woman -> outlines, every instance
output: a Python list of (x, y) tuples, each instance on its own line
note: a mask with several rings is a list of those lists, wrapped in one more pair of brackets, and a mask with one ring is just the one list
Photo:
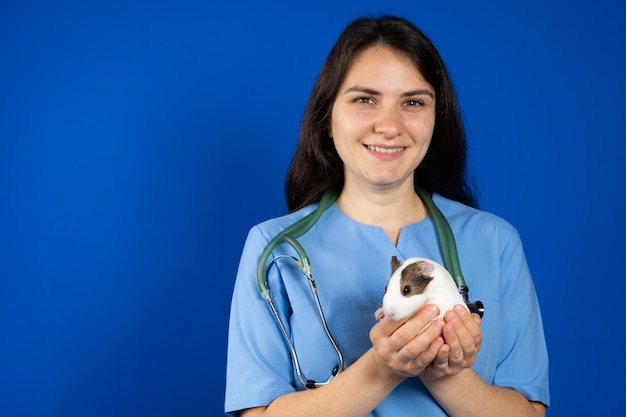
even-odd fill
[[(245, 244), (234, 289), (230, 322), (225, 409), (228, 414), (246, 416), (465, 416), (543, 416), (549, 402), (547, 353), (537, 298), (517, 231), (503, 219), (474, 208), (476, 200), (465, 176), (466, 143), (455, 94), (441, 58), (427, 37), (407, 20), (391, 16), (378, 19), (360, 18), (348, 25), (329, 54), (311, 94), (302, 125), (299, 142), (287, 176), (286, 193), (290, 214), (253, 226)], [(454, 231), (463, 271), (474, 296), (485, 304), (484, 320), (457, 305), (439, 320), (436, 306), (425, 306), (405, 320), (374, 319), (390, 273), (389, 262), (392, 255), (402, 259), (418, 256), (442, 262), (432, 217), (416, 191), (416, 183), (426, 188)], [(343, 372), (335, 372), (339, 363), (335, 350), (324, 333), (306, 280), (285, 254), (296, 255), (286, 243), (274, 248), (267, 280), (286, 333), (297, 352), (299, 366), (306, 379), (329, 382), (311, 390), (301, 383), (280, 329), (257, 286), (256, 271), (261, 253), (273, 237), (314, 210), (324, 193), (334, 189), (340, 194), (311, 229), (298, 238), (312, 262), (321, 306), (343, 358)]]

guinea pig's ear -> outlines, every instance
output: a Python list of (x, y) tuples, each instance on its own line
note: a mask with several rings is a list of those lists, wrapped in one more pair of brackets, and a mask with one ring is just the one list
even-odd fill
[(434, 264), (431, 263), (426, 261), (419, 261), (417, 265), (417, 270), (419, 274), (430, 276), (433, 273), (434, 269)]
[(392, 256), (391, 259), (391, 273), (393, 274), (402, 264), (402, 262), (398, 260), (396, 256)]

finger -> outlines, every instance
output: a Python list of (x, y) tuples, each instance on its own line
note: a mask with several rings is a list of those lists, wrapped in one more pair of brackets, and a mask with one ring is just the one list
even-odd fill
[[(406, 373), (408, 375), (415, 376), (421, 374), (425, 368), (432, 364), (438, 357), (444, 346), (444, 341), (442, 337), (436, 337), (430, 345), (419, 355), (412, 360), (409, 365), (411, 366)], [(443, 359), (444, 367), (445, 368), (448, 359)]]
[(389, 338), (396, 329), (404, 323), (402, 322), (395, 322), (390, 320), (386, 317), (384, 317), (373, 326), (370, 330), (370, 339), (375, 350), (381, 358), (387, 358), (385, 361), (391, 357), (396, 355), (398, 349), (390, 346)]
[(476, 336), (481, 333), (480, 326), (482, 321), (479, 315), (474, 313), (471, 313), (465, 308), (461, 305), (456, 305), (454, 308), (454, 312), (458, 315), (459, 319), (464, 322), (465, 326), (469, 329), (471, 334), (474, 336)]
[(450, 350), (450, 346), (444, 342), (439, 349), (436, 357), (432, 362), (432, 366), (435, 371), (440, 374), (446, 374), (446, 370), (447, 370), (449, 366)]
[(382, 336), (389, 336), (394, 333), (397, 328), (404, 324), (407, 319), (402, 320), (394, 321), (385, 316), (384, 316), (375, 324), (374, 328), (376, 328), (377, 334), (380, 334)]
[[(399, 350), (408, 344), (425, 330), (426, 326), (428, 326), (438, 314), (439, 311), (437, 307), (433, 305), (429, 305), (417, 311), (415, 316), (409, 318), (396, 328), (390, 336), (390, 344)], [(436, 334), (428, 342), (429, 345), (438, 334)], [(431, 329), (431, 331), (436, 329), (441, 330), (440, 326)], [(426, 345), (422, 345), (422, 350), (424, 349)]]
[[(451, 349), (450, 356), (450, 366), (465, 366), (474, 362), (476, 354), (479, 349), (474, 338), (466, 326), (468, 320), (464, 321), (456, 314), (464, 315), (459, 310), (455, 309), (456, 310), (447, 312), (445, 316), (446, 324), (443, 331), (444, 338), (447, 344), (449, 344)], [(465, 309), (465, 316), (469, 319), (469, 323), (473, 321)]]
[(463, 324), (463, 332), (460, 331), (460, 327), (456, 329), (459, 334), (460, 343), (465, 347), (469, 347), (473, 344), (477, 350), (480, 350), (482, 342), (482, 331), (480, 326), (481, 320), (477, 314), (471, 314), (461, 305), (455, 306), (454, 311), (457, 315), (459, 319)]
[(446, 323), (442, 331), (442, 333), (445, 343), (448, 347), (447, 357), (447, 361), (446, 365), (453, 367), (463, 366), (466, 356), (466, 352), (459, 340), (456, 326), (459, 322), (458, 318), (453, 312), (448, 312), (446, 315)]
[[(433, 316), (437, 314), (438, 308), (432, 309), (423, 309), (417, 312), (417, 317), (406, 318), (405, 320), (393, 321), (386, 317), (376, 323), (370, 330), (370, 339), (378, 355), (388, 363), (391, 368), (406, 368), (418, 356), (424, 352), (436, 337), (440, 335), (443, 324), (433, 327), (435, 334), (430, 333), (422, 336), (420, 335), (420, 331), (432, 320)], [(404, 349), (409, 342), (411, 344), (408, 349)], [(415, 340), (417, 336), (421, 336)]]
[[(440, 319), (434, 321), (422, 332), (416, 336), (401, 349), (398, 353), (398, 359), (408, 362), (413, 362), (416, 358), (420, 358), (424, 366), (428, 364), (433, 360), (437, 353), (439, 347), (433, 348), (433, 344), (439, 339), (441, 339), (441, 333), (444, 325), (444, 321)], [(429, 352), (431, 354), (425, 354), (425, 352)]]

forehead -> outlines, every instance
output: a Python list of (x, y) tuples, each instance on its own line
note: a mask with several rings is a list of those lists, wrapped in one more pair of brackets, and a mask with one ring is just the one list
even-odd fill
[(408, 88), (417, 87), (432, 87), (424, 78), (420, 70), (410, 57), (404, 53), (384, 45), (375, 45), (367, 48), (360, 52), (355, 58), (347, 70), (342, 84), (342, 88), (348, 87), (348, 84), (373, 83), (384, 83), (388, 85), (404, 85)]
[(402, 61), (407, 65), (411, 66), (415, 71), (420, 72), (419, 68), (413, 61), (408, 53), (385, 44), (374, 44), (366, 47), (357, 53), (355, 55), (350, 66), (348, 68), (348, 72), (358, 61), (365, 61), (374, 57), (384, 57), (393, 58), (397, 60)]

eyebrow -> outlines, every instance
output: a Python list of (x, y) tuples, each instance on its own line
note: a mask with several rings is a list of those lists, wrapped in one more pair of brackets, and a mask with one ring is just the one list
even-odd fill
[[(382, 94), (378, 91), (367, 87), (357, 85), (349, 88), (344, 93), (356, 92), (360, 92), (372, 95), (378, 95)], [(428, 89), (415, 89), (417, 90), (412, 90), (401, 94), (402, 97), (406, 97), (418, 95), (427, 95), (433, 98), (435, 97), (432, 91)]]

